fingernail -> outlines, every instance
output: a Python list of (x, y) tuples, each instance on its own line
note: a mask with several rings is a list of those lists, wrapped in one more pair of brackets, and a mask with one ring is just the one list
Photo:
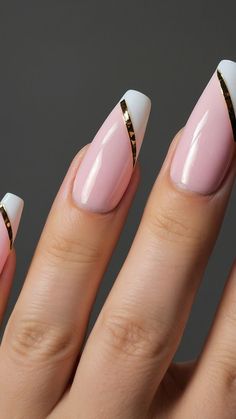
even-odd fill
[(151, 101), (146, 95), (134, 90), (128, 90), (111, 112), (99, 130), (89, 147), (76, 175), (73, 188), (73, 197), (78, 206), (93, 212), (107, 212), (115, 208), (121, 199), (129, 183), (140, 150), (151, 108)]
[(0, 273), (5, 264), (6, 260), (15, 240), (23, 208), (24, 204), (23, 200), (19, 197), (11, 193), (7, 193), (1, 201), (0, 204)]
[(172, 180), (181, 187), (204, 195), (213, 193), (217, 190), (224, 178), (232, 160), (235, 150), (236, 128), (235, 116), (236, 110), (236, 63), (228, 60), (221, 61), (195, 107), (184, 129), (173, 158), (170, 173)]

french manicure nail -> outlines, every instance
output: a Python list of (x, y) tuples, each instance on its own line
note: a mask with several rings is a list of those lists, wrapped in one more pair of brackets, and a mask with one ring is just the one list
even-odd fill
[(7, 193), (1, 201), (0, 204), (0, 273), (5, 265), (6, 260), (15, 240), (24, 204), (23, 200), (19, 197), (11, 193)]
[(90, 211), (103, 213), (112, 210), (120, 201), (128, 185), (140, 150), (151, 108), (151, 101), (146, 95), (134, 90), (129, 90), (125, 94), (114, 108), (101, 127), (90, 145), (81, 163), (74, 181), (73, 192), (73, 197), (78, 206)]
[(235, 114), (236, 112), (236, 63), (228, 60), (221, 61), (204, 91), (194, 109), (184, 129), (173, 158), (170, 171), (170, 175), (173, 181), (179, 186), (194, 192), (206, 195), (214, 192), (217, 190), (224, 178), (232, 160), (235, 150), (236, 128)]

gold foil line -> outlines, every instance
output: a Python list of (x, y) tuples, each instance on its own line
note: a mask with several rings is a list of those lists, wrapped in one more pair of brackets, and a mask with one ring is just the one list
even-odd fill
[(220, 82), (221, 87), (226, 103), (227, 106), (230, 119), (234, 137), (235, 142), (236, 140), (236, 119), (235, 112), (230, 94), (228, 88), (222, 75), (220, 71), (218, 69), (217, 71), (217, 75)]
[(128, 133), (131, 146), (132, 153), (133, 159), (133, 166), (135, 165), (136, 161), (136, 156), (137, 152), (136, 147), (136, 139), (134, 129), (129, 113), (126, 101), (123, 99), (120, 103), (121, 108), (122, 110), (123, 116), (126, 126)]
[(10, 244), (10, 249), (12, 248), (13, 244), (13, 235), (11, 223), (7, 213), (2, 203), (0, 203), (0, 213), (1, 213), (7, 230), (9, 238)]

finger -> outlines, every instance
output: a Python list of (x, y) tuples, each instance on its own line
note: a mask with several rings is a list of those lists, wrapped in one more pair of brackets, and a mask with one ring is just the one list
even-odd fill
[(15, 251), (11, 250), (16, 236), (23, 208), (23, 200), (17, 196), (8, 192), (3, 198), (0, 204), (0, 324), (1, 324), (7, 303), (12, 281), (15, 269)]
[(83, 353), (69, 398), (69, 402), (82, 406), (84, 415), (90, 417), (91, 409), (99, 412), (99, 406), (104, 406), (103, 413), (104, 417), (117, 416), (112, 410), (113, 402), (108, 402), (109, 395), (116, 394), (115, 409), (119, 409), (119, 415), (124, 418), (136, 411), (139, 417), (145, 417), (147, 407), (167, 369), (179, 343), (192, 303), (197, 288), (220, 227), (235, 176), (233, 158), (235, 151), (232, 127), (217, 72), (216, 71), (194, 110), (178, 142), (176, 149), (171, 148), (163, 168), (151, 193), (141, 223), (130, 252), (114, 286), (101, 312)]
[(9, 255), (2, 271), (0, 275), (0, 323), (1, 325), (3, 319), (7, 304), (11, 288), (14, 275), (15, 271), (16, 261), (16, 257), (15, 250), (12, 250)]
[[(188, 389), (185, 399), (185, 410), (188, 406), (193, 412), (194, 400), (197, 396), (199, 413), (204, 411), (204, 417), (218, 419), (222, 418), (235, 419), (236, 399), (236, 336), (235, 332), (236, 328), (236, 261), (235, 261), (226, 284), (220, 304), (217, 311), (213, 325), (197, 365), (194, 376)], [(208, 403), (212, 400), (214, 403)]]
[[(3, 339), (0, 357), (0, 404), (8, 413), (9, 417), (13, 416), (15, 404), (23, 417), (30, 417), (33, 405), (36, 416), (45, 417), (61, 396), (65, 389), (82, 345), (90, 312), (98, 287), (122, 228), (139, 180), (138, 164), (133, 172), (133, 158), (129, 135), (130, 124), (126, 126), (127, 114), (132, 112), (132, 122), (136, 124), (137, 146), (141, 144), (150, 109), (149, 100), (140, 92), (128, 91), (125, 96), (125, 104), (129, 106), (129, 112), (125, 109), (125, 117), (120, 103), (116, 106), (97, 134), (94, 140), (84, 153), (76, 157), (69, 170), (53, 205), (39, 243), (22, 292), (8, 325)], [(4, 394), (1, 398), (1, 390), (4, 386)]]

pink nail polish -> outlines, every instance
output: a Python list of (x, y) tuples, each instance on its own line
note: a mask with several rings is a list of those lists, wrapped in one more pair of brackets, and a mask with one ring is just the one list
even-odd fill
[(202, 194), (210, 194), (217, 190), (221, 183), (230, 165), (235, 150), (236, 128), (235, 116), (236, 110), (236, 63), (228, 60), (221, 61), (195, 107), (184, 129), (176, 150), (171, 166), (170, 174), (173, 181), (181, 187)]
[(6, 260), (14, 242), (17, 232), (24, 204), (22, 199), (15, 195), (8, 192), (4, 197), (0, 203), (0, 273), (5, 265)]
[(73, 197), (78, 206), (90, 211), (102, 213), (112, 210), (120, 201), (129, 183), (133, 170), (143, 139), (150, 111), (151, 105), (150, 99), (140, 92), (133, 90), (129, 90), (124, 95), (105, 121), (96, 135), (87, 152), (79, 168), (74, 182), (73, 191)]

